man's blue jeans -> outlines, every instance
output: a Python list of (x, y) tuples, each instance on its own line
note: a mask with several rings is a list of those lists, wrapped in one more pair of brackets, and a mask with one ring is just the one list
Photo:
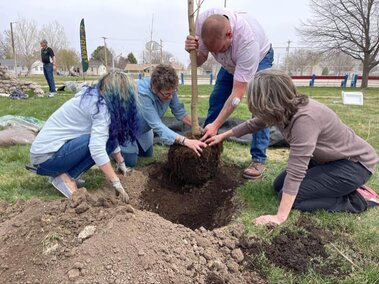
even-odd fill
[[(213, 122), (217, 117), (221, 111), (225, 103), (231, 94), (233, 87), (233, 75), (229, 73), (222, 67), (218, 73), (216, 81), (215, 86), (210, 96), (209, 101), (209, 105), (208, 114), (204, 124), (204, 126)], [(256, 133), (252, 135), (252, 141), (250, 146), (250, 150), (252, 161), (260, 163), (265, 163), (267, 157), (266, 154), (266, 150), (269, 144), (270, 136), (270, 128), (265, 128)], [(272, 48), (271, 48), (266, 55), (259, 64), (257, 71), (260, 71), (272, 67), (274, 56), (274, 52)]]
[[(37, 167), (37, 174), (47, 176), (55, 177), (60, 175), (66, 172), (71, 178), (76, 179), (83, 173), (89, 170), (95, 163), (91, 156), (89, 148), (90, 134), (80, 136), (65, 143), (51, 158), (44, 162), (38, 165), (33, 165)], [(110, 154), (115, 150), (107, 146), (107, 153)]]
[(55, 84), (53, 74), (53, 64), (51, 63), (44, 63), (43, 65), (43, 69), (44, 75), (46, 79), (49, 86), (49, 90), (52, 94), (52, 92), (56, 92)]

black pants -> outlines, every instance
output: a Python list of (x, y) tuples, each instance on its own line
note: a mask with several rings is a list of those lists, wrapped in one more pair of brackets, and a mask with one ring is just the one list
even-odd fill
[[(359, 163), (356, 163), (349, 160), (339, 160), (324, 164), (321, 164), (311, 160), (309, 164), (308, 170), (301, 184), (293, 206), (293, 208), (303, 211), (311, 211), (321, 209), (334, 212), (343, 211), (355, 213), (361, 212), (367, 209), (367, 203), (361, 195), (355, 190), (360, 186), (365, 184), (372, 174)], [(284, 171), (274, 180), (274, 188), (279, 194), (280, 199), (282, 194), (282, 189), (286, 175), (286, 171)]]

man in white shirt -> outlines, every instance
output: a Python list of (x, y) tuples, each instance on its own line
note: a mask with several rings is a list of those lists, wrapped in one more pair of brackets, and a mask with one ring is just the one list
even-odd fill
[[(213, 56), (222, 66), (217, 76), (215, 86), (210, 96), (208, 114), (204, 126), (204, 134), (201, 140), (204, 141), (208, 138), (217, 134), (217, 131), (233, 112), (241, 100), (245, 92), (248, 82), (253, 79), (256, 72), (262, 70), (272, 67), (274, 53), (270, 43), (263, 30), (256, 20), (252, 19), (248, 22), (242, 15), (227, 9), (215, 9), (207, 10), (199, 15), (196, 26), (196, 37), (188, 35), (185, 42), (185, 50), (189, 52), (195, 49), (197, 52), (197, 65), (200, 66), (206, 61), (210, 52)], [(266, 156), (266, 152), (269, 142), (269, 129), (266, 128), (253, 135), (252, 139), (251, 148), (252, 161), (248, 168), (244, 170), (243, 177), (251, 179), (257, 179), (261, 177), (265, 169)]]

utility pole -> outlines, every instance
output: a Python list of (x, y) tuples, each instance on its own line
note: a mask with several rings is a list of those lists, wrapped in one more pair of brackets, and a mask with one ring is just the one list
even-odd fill
[(160, 62), (162, 65), (163, 61), (163, 50), (162, 39), (160, 39)]
[(15, 49), (14, 42), (13, 27), (12, 23), (13, 24), (17, 22), (10, 22), (11, 36), (12, 49), (14, 62), (14, 69), (16, 77), (17, 77), (17, 63)]
[(152, 47), (153, 30), (154, 14), (152, 14), (152, 22), (151, 27), (150, 40), (149, 57), (150, 65), (149, 72), (151, 75), (152, 71), (152, 53), (153, 45)]
[(102, 37), (104, 41), (104, 52), (105, 62), (106, 72), (108, 72), (107, 57), (107, 52), (106, 39), (107, 39), (106, 37)]
[(116, 59), (120, 57), (121, 55), (122, 57), (122, 53), (118, 54), (120, 55), (114, 56), (113, 55), (112, 66), (112, 70), (115, 70), (115, 63)]
[(288, 72), (288, 61), (289, 57), (290, 45), (291, 41), (289, 39), (287, 43), (286, 54), (286, 61), (285, 68), (286, 66), (285, 71), (287, 74)]
[(224, 0), (224, 8), (226, 8), (226, 4), (227, 0)]

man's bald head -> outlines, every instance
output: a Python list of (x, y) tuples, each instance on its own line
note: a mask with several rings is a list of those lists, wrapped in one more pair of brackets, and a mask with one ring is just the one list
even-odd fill
[(229, 20), (225, 16), (216, 14), (217, 15), (212, 15), (207, 18), (204, 22), (202, 26), (201, 33), (201, 37), (206, 47), (211, 51), (223, 41), (224, 41), (229, 32), (231, 36), (230, 25)]

